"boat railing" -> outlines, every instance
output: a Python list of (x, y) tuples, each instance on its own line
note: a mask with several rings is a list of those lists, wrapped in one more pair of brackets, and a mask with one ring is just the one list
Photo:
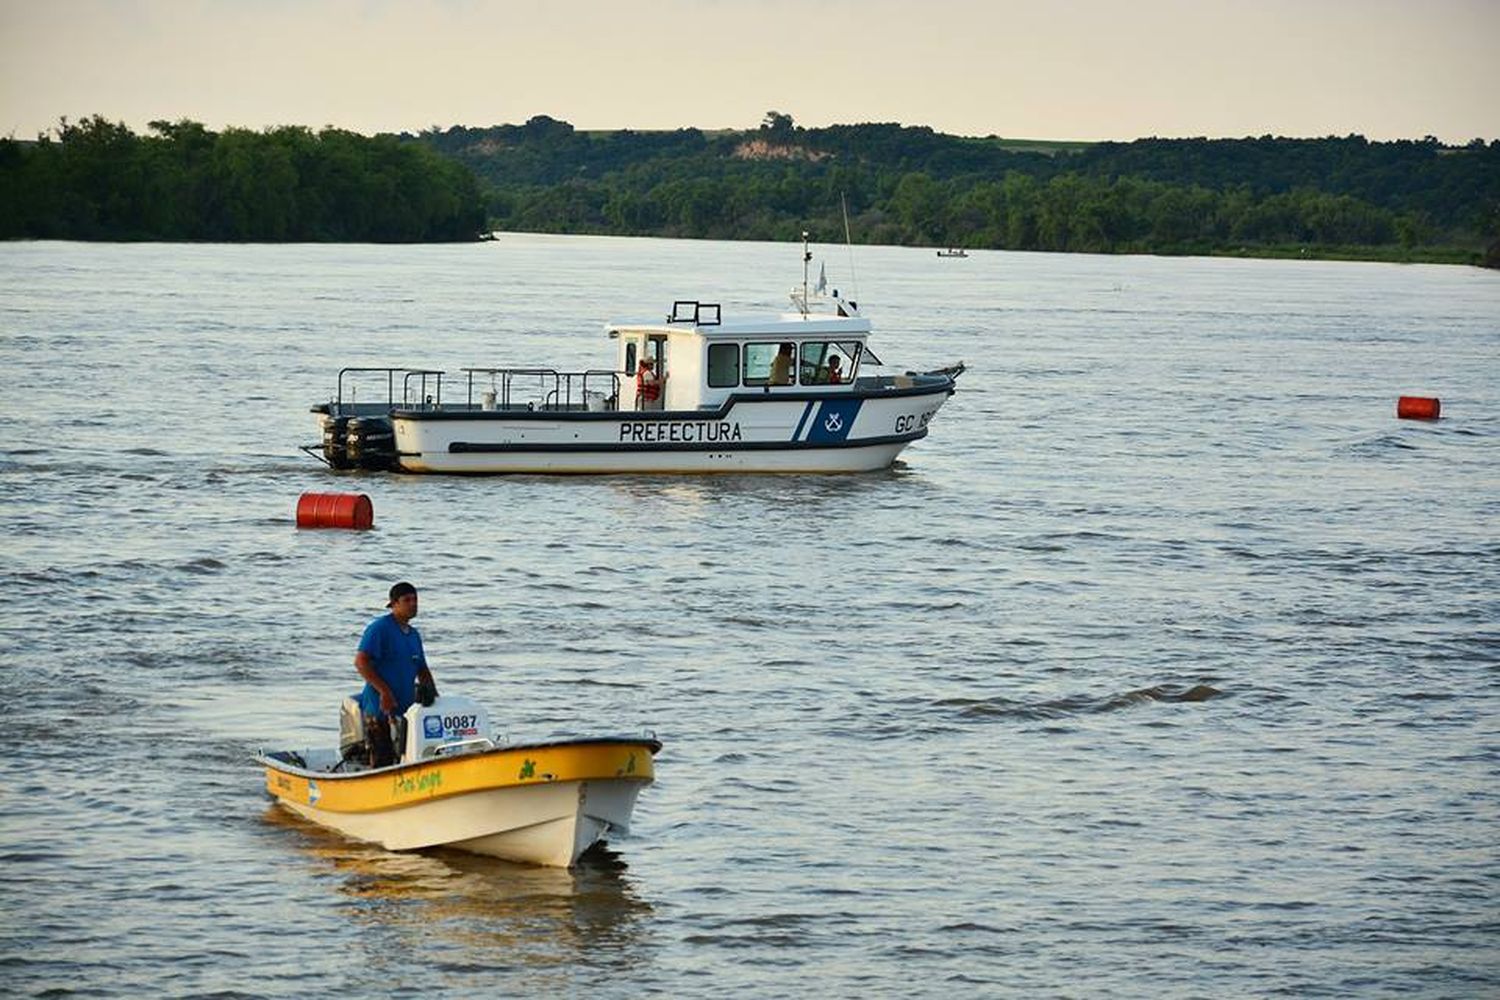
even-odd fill
[(476, 737), (438, 745), (432, 748), (432, 757), (454, 756), (476, 752), (482, 752), (495, 749), (496, 745), (494, 740), (484, 737)]
[(951, 385), (967, 368), (962, 361), (953, 365), (922, 372), (908, 371), (903, 374), (862, 375), (854, 380), (853, 387), (858, 391), (868, 391), (917, 388), (947, 384)]
[[(344, 367), (338, 373), (335, 398), (330, 405), (332, 415), (357, 415), (388, 413), (395, 408), (412, 409), (441, 409), (443, 371), (439, 370), (398, 367)], [(359, 387), (375, 384), (374, 397), (359, 401)], [(379, 379), (375, 376), (384, 376), (384, 401), (380, 399)]]
[(609, 369), (592, 369), (579, 372), (564, 372), (549, 368), (466, 368), (462, 370), (468, 377), (468, 409), (493, 410), (538, 410), (555, 411), (612, 410), (617, 407), (619, 396), (619, 373)]

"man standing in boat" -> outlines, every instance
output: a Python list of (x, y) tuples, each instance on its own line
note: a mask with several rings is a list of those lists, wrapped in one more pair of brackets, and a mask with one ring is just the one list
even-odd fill
[(795, 345), (789, 342), (785, 342), (780, 345), (778, 353), (772, 362), (769, 380), (770, 385), (792, 385), (792, 370)]
[(400, 582), (391, 587), (387, 606), (391, 611), (372, 620), (365, 628), (354, 659), (355, 668), (367, 682), (359, 697), (372, 766), (379, 767), (394, 763), (397, 755), (390, 733), (390, 720), (400, 718), (416, 698), (418, 684), (424, 688), (424, 705), (436, 696), (435, 683), (426, 661), (420, 634), (411, 621), (418, 613), (417, 589), (410, 582)]

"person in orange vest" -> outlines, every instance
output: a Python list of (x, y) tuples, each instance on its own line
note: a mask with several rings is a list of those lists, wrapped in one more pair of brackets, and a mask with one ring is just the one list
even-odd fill
[(843, 377), (840, 366), (840, 359), (837, 355), (829, 356), (828, 363), (827, 380), (828, 384), (842, 384)]
[(658, 375), (654, 369), (654, 360), (649, 357), (642, 357), (639, 362), (636, 378), (637, 409), (661, 409), (661, 396), (665, 377)]

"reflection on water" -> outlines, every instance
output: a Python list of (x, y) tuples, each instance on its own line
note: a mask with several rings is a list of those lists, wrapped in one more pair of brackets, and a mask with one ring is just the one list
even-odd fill
[(650, 944), (652, 905), (639, 897), (622, 857), (601, 844), (588, 851), (573, 870), (521, 865), (455, 850), (398, 853), (342, 837), (271, 804), (262, 818), (283, 830), (289, 859), (303, 858), (308, 879), (326, 876), (349, 918), (360, 926), (358, 939), (370, 948), (369, 965), (389, 971), (425, 968), (435, 972), (504, 967), (534, 975), (558, 968), (571, 975), (579, 968), (629, 969), (641, 962)]
[(632, 500), (668, 503), (676, 513), (683, 504), (691, 512), (696, 506), (735, 501), (794, 503), (846, 502), (868, 496), (909, 475), (905, 463), (899, 460), (890, 468), (859, 473), (811, 476), (754, 474), (749, 475), (653, 476), (619, 476), (600, 481), (603, 485)]

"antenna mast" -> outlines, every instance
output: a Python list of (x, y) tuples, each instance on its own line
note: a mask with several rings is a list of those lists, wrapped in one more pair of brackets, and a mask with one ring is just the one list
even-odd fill
[(855, 272), (852, 245), (845, 192), (841, 191), (841, 206), (846, 237), (846, 246), (849, 258), (850, 277), (854, 297), (859, 295), (857, 279)]
[(801, 301), (801, 312), (805, 317), (808, 313), (809, 303), (808, 277), (810, 263), (812, 256), (808, 246), (809, 232), (804, 230), (801, 234), (803, 242), (803, 258), (804, 268), (803, 295)]

